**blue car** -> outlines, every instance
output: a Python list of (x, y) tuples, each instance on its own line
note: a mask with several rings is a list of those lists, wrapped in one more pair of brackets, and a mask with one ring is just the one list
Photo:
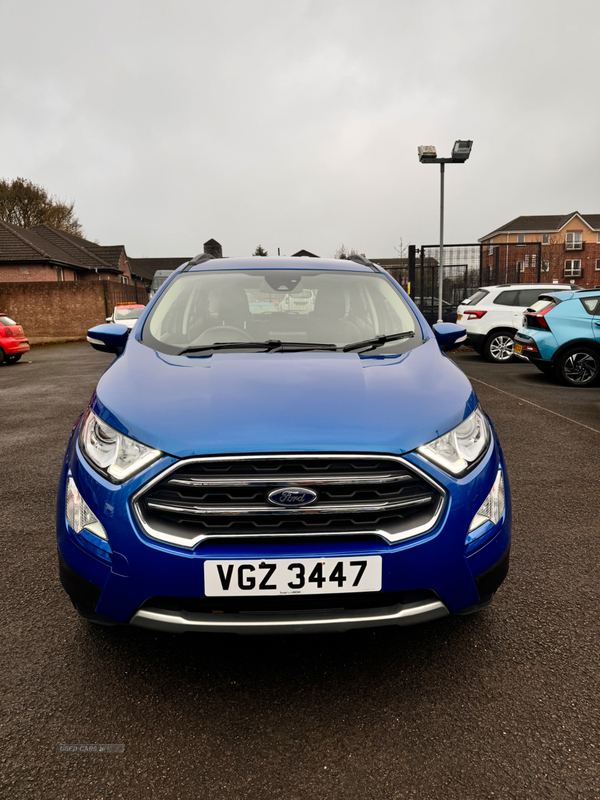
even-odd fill
[(524, 325), (515, 335), (515, 355), (530, 362), (543, 372), (568, 386), (583, 387), (596, 385), (600, 378), (600, 288), (590, 290), (581, 290), (573, 292), (551, 292), (540, 295), (538, 300), (523, 316)]
[[(466, 376), (441, 352), (465, 338), (464, 328), (445, 322), (430, 328), (414, 304), (387, 272), (364, 259), (262, 258), (215, 260), (202, 254), (176, 270), (160, 288), (130, 332), (124, 325), (100, 325), (87, 333), (94, 348), (118, 355), (101, 378), (88, 408), (72, 430), (60, 481), (57, 518), (60, 578), (79, 614), (95, 623), (131, 625), (174, 632), (203, 631), (246, 633), (337, 631), (370, 626), (405, 625), (478, 610), (488, 604), (509, 570), (511, 511), (506, 469), (497, 437)], [(312, 303), (279, 302), (309, 293)], [(275, 314), (260, 313), (263, 302), (281, 309)]]

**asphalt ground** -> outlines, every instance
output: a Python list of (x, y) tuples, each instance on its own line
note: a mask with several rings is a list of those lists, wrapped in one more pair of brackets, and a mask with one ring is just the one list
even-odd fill
[[(416, 798), (420, 800), (600, 799), (599, 565), (600, 389), (559, 388), (528, 364), (490, 365), (468, 350), (452, 357), (470, 377), (484, 407), (495, 423), (507, 460), (513, 496), (514, 525), (511, 570), (491, 606), (476, 616), (446, 619), (416, 627), (297, 637), (176, 636), (131, 629), (93, 627), (77, 617), (59, 583), (54, 538), (55, 493), (61, 463), (71, 427), (86, 405), (99, 375), (112, 359), (81, 343), (34, 348), (28, 361), (0, 368), (0, 478), (2, 570), (0, 645), (0, 797), (30, 799), (170, 798), (284, 798), (290, 800), (377, 798)], [(59, 753), (63, 744), (122, 744), (123, 753)]]

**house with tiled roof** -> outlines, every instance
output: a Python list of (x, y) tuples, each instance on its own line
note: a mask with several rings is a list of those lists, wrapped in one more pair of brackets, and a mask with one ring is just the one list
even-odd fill
[(132, 271), (124, 246), (103, 246), (77, 236), (43, 225), (27, 228), (22, 228), (0, 221), (0, 282), (12, 282), (109, 281), (123, 284), (138, 283), (149, 284), (148, 280)]
[(134, 274), (142, 277), (143, 279), (151, 282), (156, 272), (161, 271), (174, 270), (192, 258), (190, 255), (185, 257), (167, 257), (145, 258), (129, 258), (130, 269)]
[[(536, 243), (540, 261), (540, 274), (543, 281), (555, 282), (571, 281), (583, 286), (592, 287), (600, 283), (600, 214), (582, 214), (576, 211), (565, 215), (520, 216), (501, 226), (478, 240), (483, 246), (482, 262), (497, 255), (501, 245), (503, 253), (515, 252), (517, 271), (525, 275), (538, 267), (533, 250), (530, 256), (526, 251), (528, 246)], [(525, 255), (519, 259), (519, 245)]]

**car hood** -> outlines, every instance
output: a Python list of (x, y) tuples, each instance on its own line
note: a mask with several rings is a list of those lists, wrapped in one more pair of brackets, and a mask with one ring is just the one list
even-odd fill
[(478, 404), (468, 379), (441, 351), (433, 339), (399, 356), (360, 356), (355, 353), (307, 352), (301, 353), (217, 353), (209, 357), (177, 357), (159, 353), (131, 338), (124, 352), (101, 377), (91, 406), (107, 423), (147, 445), (177, 457), (237, 453), (290, 452), (368, 452), (405, 453), (441, 435), (460, 423)]

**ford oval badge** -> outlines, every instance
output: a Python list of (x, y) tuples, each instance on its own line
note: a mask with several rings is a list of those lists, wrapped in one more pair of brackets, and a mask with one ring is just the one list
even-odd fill
[(309, 505), (317, 500), (317, 493), (310, 489), (298, 487), (287, 487), (276, 489), (268, 493), (268, 501), (275, 505), (287, 507), (297, 507)]

